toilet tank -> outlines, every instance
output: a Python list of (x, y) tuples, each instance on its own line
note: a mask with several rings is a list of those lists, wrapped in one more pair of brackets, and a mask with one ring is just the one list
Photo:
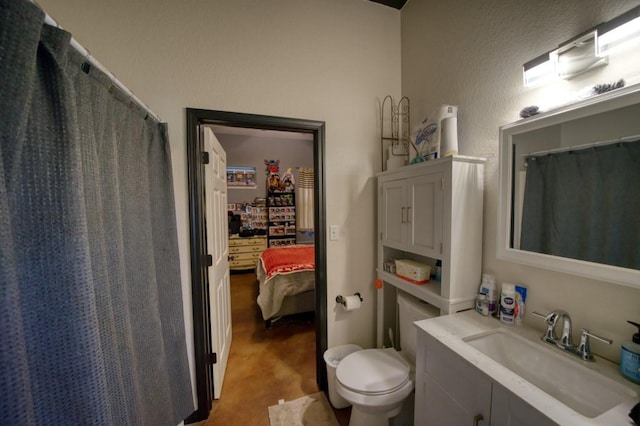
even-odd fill
[(397, 299), (399, 318), (400, 346), (405, 358), (415, 364), (417, 341), (417, 330), (413, 323), (420, 320), (439, 316), (440, 310), (433, 306), (408, 294), (398, 291)]

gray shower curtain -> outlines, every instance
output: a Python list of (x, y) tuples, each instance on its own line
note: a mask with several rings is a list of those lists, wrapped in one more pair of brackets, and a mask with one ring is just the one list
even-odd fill
[(111, 85), (109, 78), (91, 66), (70, 45), (70, 34), (43, 24), (44, 13), (28, 1), (0, 0), (0, 424), (34, 424), (175, 425), (194, 411), (185, 341), (171, 167), (166, 126), (148, 116)]
[(635, 269), (640, 269), (640, 142), (635, 141), (528, 158), (523, 210), (521, 240), (520, 248), (524, 250)]

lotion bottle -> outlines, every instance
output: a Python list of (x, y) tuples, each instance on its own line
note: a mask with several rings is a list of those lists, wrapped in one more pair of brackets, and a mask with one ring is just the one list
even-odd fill
[(623, 375), (636, 384), (640, 384), (640, 324), (630, 321), (626, 321), (629, 323), (637, 327), (638, 327), (638, 332), (634, 334), (632, 340), (623, 342), (621, 346), (621, 361), (620, 368)]
[(499, 318), (502, 323), (509, 325), (514, 325), (517, 313), (516, 312), (516, 305), (517, 307), (516, 297), (515, 284), (509, 283), (502, 283), (501, 295), (500, 310)]

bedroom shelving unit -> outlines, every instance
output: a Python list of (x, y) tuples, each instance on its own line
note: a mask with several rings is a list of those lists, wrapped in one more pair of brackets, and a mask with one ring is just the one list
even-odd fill
[(295, 193), (286, 191), (269, 191), (267, 195), (268, 225), (267, 233), (268, 241), (268, 247), (275, 247), (296, 244), (296, 218)]

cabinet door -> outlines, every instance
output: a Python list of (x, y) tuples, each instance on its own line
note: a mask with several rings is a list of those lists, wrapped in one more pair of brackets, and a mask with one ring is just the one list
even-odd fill
[(517, 397), (499, 384), (494, 383), (493, 386), (491, 408), (491, 426), (550, 426), (557, 424), (521, 399)]
[(447, 394), (435, 381), (427, 375), (423, 384), (426, 397), (424, 404), (416, 403), (417, 409), (421, 410), (419, 420), (414, 421), (416, 425), (459, 426), (488, 425), (488, 419), (478, 412), (472, 416), (465, 407), (461, 405)]
[(437, 259), (442, 259), (443, 215), (443, 177), (440, 172), (409, 179), (407, 184), (408, 198), (408, 212), (407, 216), (408, 228), (408, 245), (410, 250), (418, 254)]
[(427, 333), (419, 332), (418, 337), (419, 341), (416, 370), (416, 408), (415, 425), (469, 425), (478, 424), (485, 425), (489, 424), (491, 413), (491, 398), (492, 384), (491, 380), (472, 365), (468, 363)]
[(404, 249), (406, 244), (407, 225), (406, 227), (407, 217), (406, 188), (406, 180), (396, 180), (382, 183), (381, 224), (381, 244), (400, 249)]

